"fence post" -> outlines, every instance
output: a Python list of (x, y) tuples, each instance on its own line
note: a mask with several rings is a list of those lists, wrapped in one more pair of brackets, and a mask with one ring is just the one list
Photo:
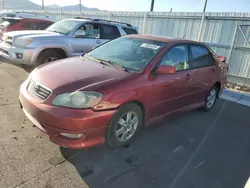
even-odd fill
[(62, 9), (60, 9), (60, 20), (62, 20)]
[(233, 37), (230, 48), (228, 56), (228, 60), (227, 61), (229, 65), (230, 63), (230, 61), (232, 53), (234, 46), (235, 41), (238, 28), (238, 23), (236, 23), (235, 30), (233, 36)]
[(203, 12), (201, 21), (199, 29), (197, 41), (201, 41), (201, 34), (204, 22), (205, 18), (205, 12)]
[(111, 20), (112, 14), (113, 13), (109, 12), (108, 19), (109, 20)]
[(142, 30), (142, 34), (145, 34), (146, 30), (146, 24), (147, 16), (147, 12), (145, 12), (144, 15), (143, 23)]

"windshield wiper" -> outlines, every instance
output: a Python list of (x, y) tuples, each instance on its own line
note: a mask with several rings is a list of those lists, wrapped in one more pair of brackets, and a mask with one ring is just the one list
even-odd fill
[(100, 61), (101, 64), (104, 64), (108, 66), (109, 65), (110, 65), (118, 69), (122, 70), (126, 72), (134, 72), (130, 69), (128, 69), (128, 68), (121, 65), (117, 63), (107, 60), (100, 59), (96, 58), (96, 59)]
[(85, 56), (89, 57), (90, 57), (90, 58), (98, 60), (100, 64), (107, 66), (111, 66), (124, 71), (127, 72), (135, 72), (137, 71), (133, 71), (133, 70), (123, 66), (114, 62), (107, 60), (105, 60), (98, 58), (95, 57), (87, 54), (87, 55), (84, 56), (87, 57)]
[(66, 35), (64, 33), (59, 31), (48, 30), (46, 31), (57, 33), (64, 35)]

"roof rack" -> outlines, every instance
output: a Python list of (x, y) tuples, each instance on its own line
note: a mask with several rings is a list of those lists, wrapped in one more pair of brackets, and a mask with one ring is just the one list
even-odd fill
[(132, 25), (127, 23), (115, 21), (102, 19), (97, 19), (86, 17), (78, 16), (73, 18), (78, 19), (85, 19), (98, 22), (104, 21), (102, 22), (116, 23), (117, 23), (125, 25), (129, 27), (134, 27)]
[(76, 19), (83, 19), (92, 20), (94, 19), (87, 17), (77, 16), (73, 18)]
[(100, 21), (112, 23), (117, 23), (125, 25), (129, 27), (134, 27), (132, 25), (127, 23), (115, 21), (102, 19), (92, 19), (92, 21), (98, 21), (96, 22)]

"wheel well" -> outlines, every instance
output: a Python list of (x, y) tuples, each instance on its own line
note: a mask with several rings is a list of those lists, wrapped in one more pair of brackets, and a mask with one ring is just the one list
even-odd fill
[[(219, 82), (217, 82), (213, 85), (218, 88), (218, 94), (219, 96), (219, 94), (221, 87), (221, 83)], [(217, 96), (217, 97), (218, 97), (218, 96)]]
[(145, 108), (143, 104), (144, 103), (142, 103), (139, 101), (133, 100), (135, 101), (131, 101), (128, 103), (133, 103), (139, 106), (141, 109), (143, 113), (143, 114), (144, 119), (146, 114), (144, 113), (146, 113)]
[(59, 48), (48, 48), (50, 49), (45, 49), (39, 53), (42, 54), (44, 52), (49, 51), (53, 51), (59, 53), (61, 55), (62, 55), (63, 58), (67, 58), (67, 54), (66, 53), (63, 49)]

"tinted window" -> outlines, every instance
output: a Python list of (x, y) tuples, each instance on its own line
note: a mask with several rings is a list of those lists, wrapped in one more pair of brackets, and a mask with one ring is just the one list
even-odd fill
[(124, 28), (123, 26), (123, 30), (127, 33), (126, 34), (130, 35), (128, 34), (138, 34), (138, 33), (135, 29), (129, 28)]
[(179, 46), (175, 46), (172, 48), (165, 54), (160, 63), (160, 65), (166, 65), (175, 66), (177, 71), (189, 69), (191, 68), (191, 65), (189, 61), (188, 60), (188, 50), (187, 45), (177, 45)]
[(29, 30), (36, 30), (37, 26), (35, 22), (24, 22), (22, 26), (24, 29)]
[(14, 14), (6, 14), (6, 17), (16, 17), (16, 15)]
[(107, 25), (103, 25), (101, 26), (102, 28), (102, 39), (114, 39), (120, 37), (120, 34), (116, 26)]
[(36, 23), (38, 31), (39, 30), (43, 30), (50, 26), (52, 24), (45, 22), (39, 22), (37, 23)]
[(86, 58), (89, 58), (100, 59), (104, 61), (109, 61), (119, 65), (128, 69), (128, 70), (139, 71), (143, 70), (146, 65), (153, 59), (164, 46), (165, 44), (164, 42), (149, 40), (133, 38), (129, 38), (125, 37), (127, 38), (121, 38), (115, 39), (100, 46), (85, 55)]
[(194, 68), (207, 66), (212, 64), (212, 58), (207, 48), (206, 48), (202, 46), (195, 45), (191, 45), (191, 51), (193, 60), (192, 63)]

